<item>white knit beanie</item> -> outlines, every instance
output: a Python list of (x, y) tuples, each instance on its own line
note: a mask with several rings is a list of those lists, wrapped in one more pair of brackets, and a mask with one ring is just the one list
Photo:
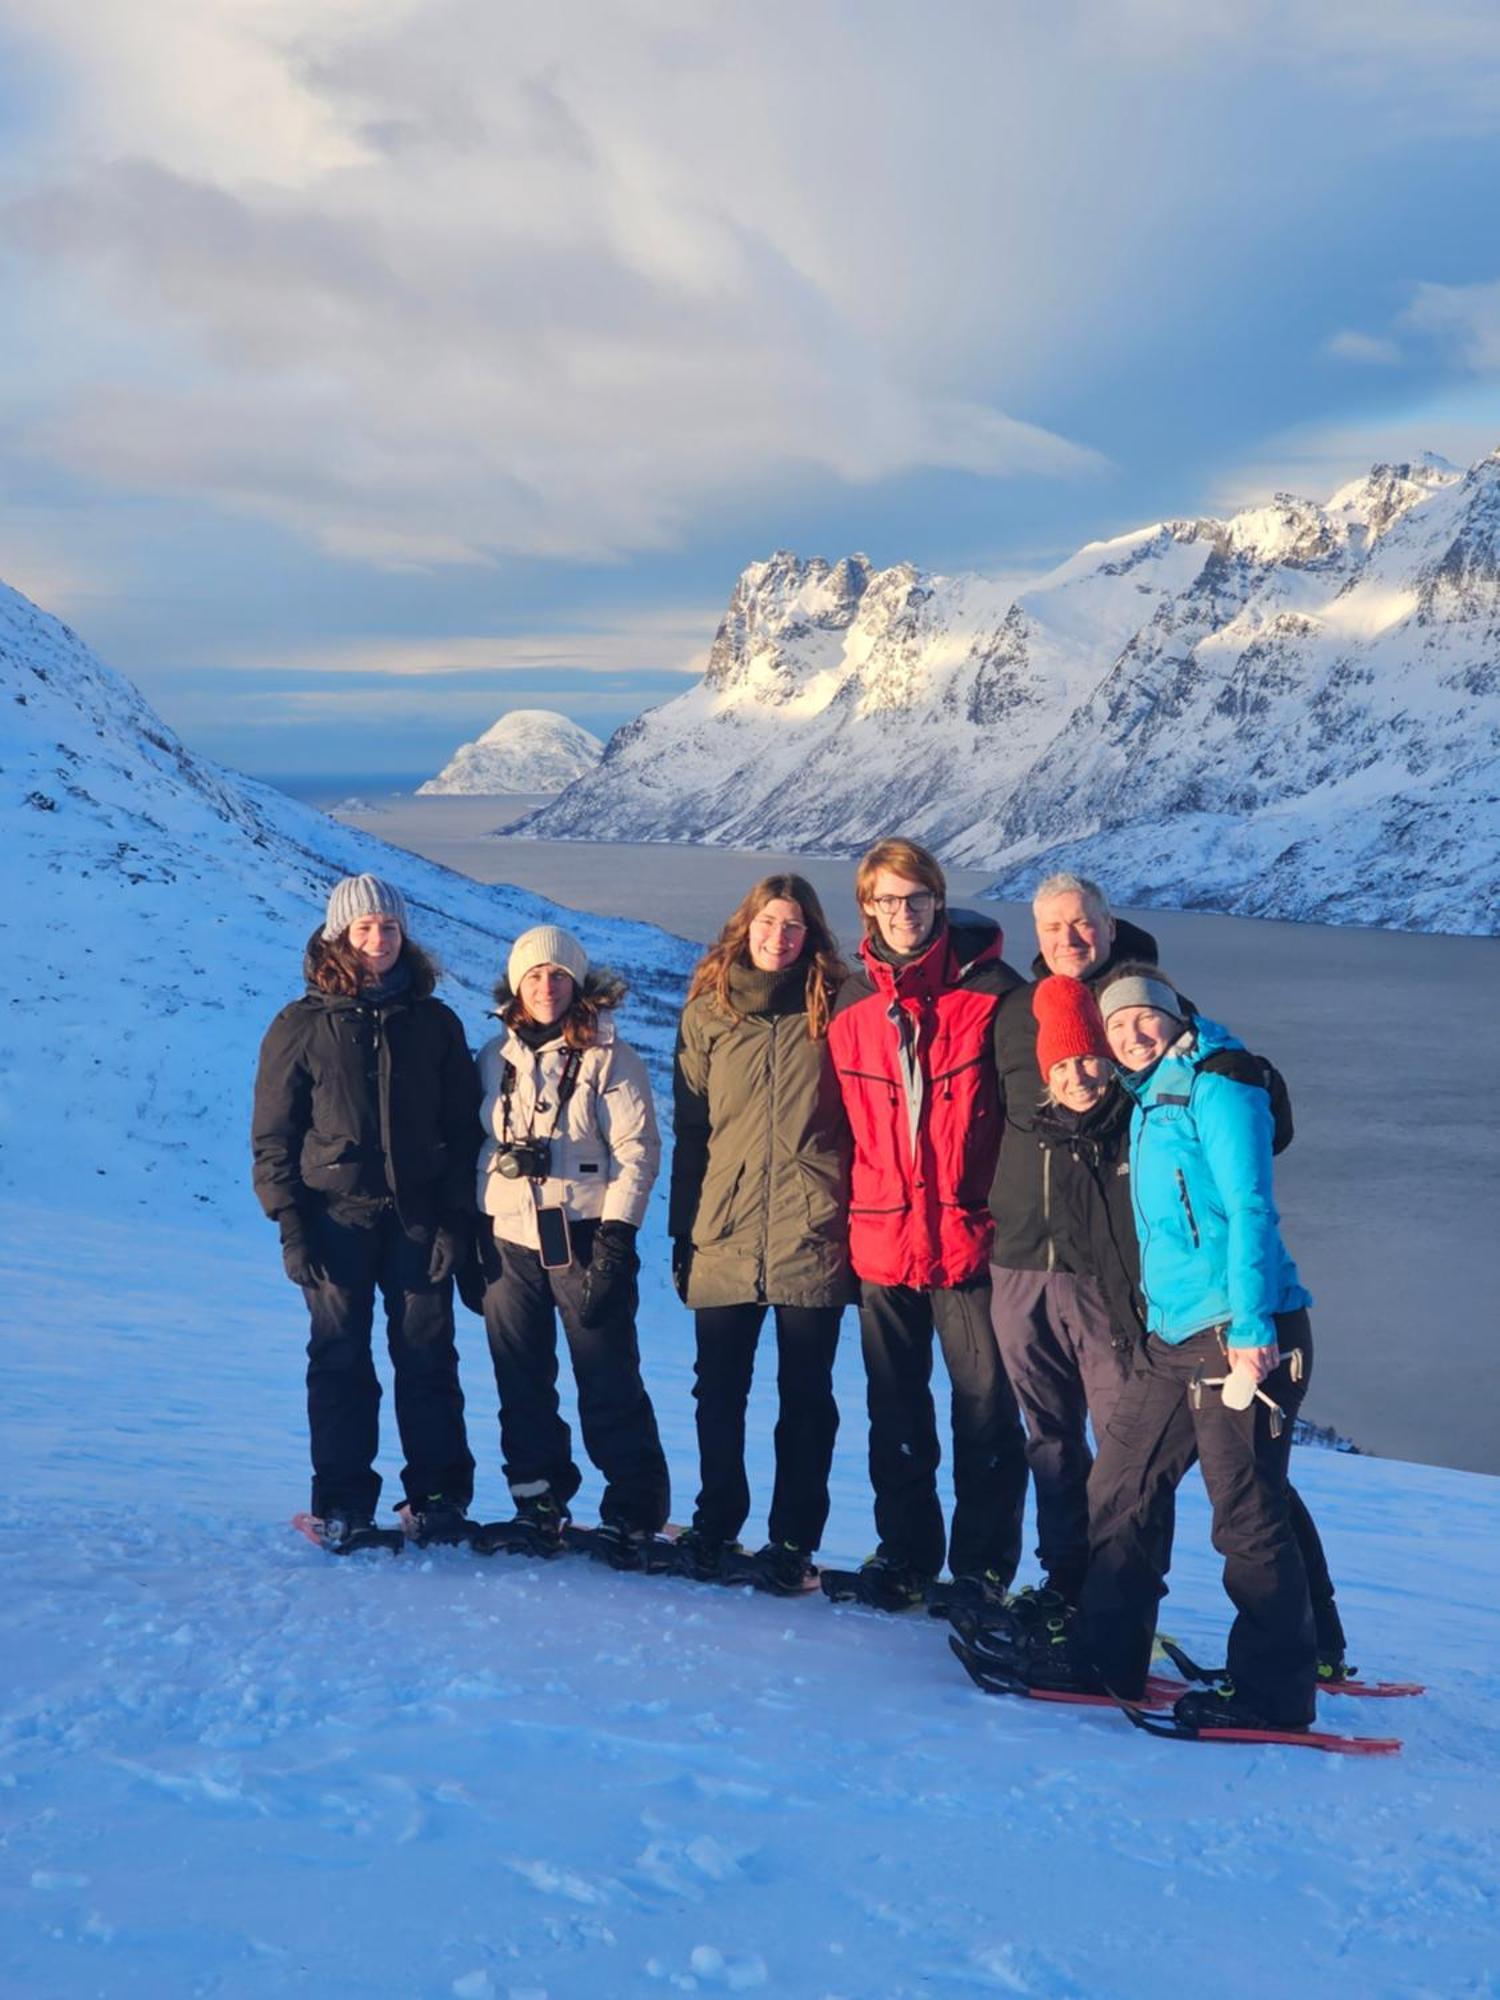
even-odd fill
[(507, 964), (507, 979), (512, 994), (519, 994), (521, 981), (528, 972), (542, 965), (555, 965), (569, 973), (580, 990), (588, 973), (589, 963), (586, 951), (572, 935), (557, 926), (543, 925), (527, 930), (513, 945)]
[(322, 935), (325, 941), (338, 940), (355, 920), (369, 916), (386, 916), (395, 918), (405, 936), (410, 934), (406, 901), (398, 888), (369, 873), (341, 878), (330, 892)]

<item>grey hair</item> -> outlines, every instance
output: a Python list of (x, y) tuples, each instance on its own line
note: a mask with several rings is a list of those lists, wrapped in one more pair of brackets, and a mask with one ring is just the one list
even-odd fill
[(1068, 871), (1059, 871), (1048, 876), (1037, 887), (1032, 896), (1033, 912), (1040, 901), (1064, 894), (1076, 894), (1081, 896), (1102, 921), (1113, 921), (1113, 915), (1106, 893), (1097, 882)]

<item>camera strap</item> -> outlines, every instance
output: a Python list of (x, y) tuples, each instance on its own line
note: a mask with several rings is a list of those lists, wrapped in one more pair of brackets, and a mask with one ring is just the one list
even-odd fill
[[(567, 1049), (564, 1064), (558, 1080), (551, 1130), (544, 1134), (536, 1133), (534, 1126), (521, 1136), (526, 1139), (541, 1137), (550, 1139), (556, 1136), (563, 1113), (575, 1089), (581, 1064), (581, 1052), (570, 1045)], [(511, 1136), (511, 1104), (517, 1077), (516, 1066), (507, 1059), (502, 1059), (501, 1097), (503, 1138), (508, 1141)]]

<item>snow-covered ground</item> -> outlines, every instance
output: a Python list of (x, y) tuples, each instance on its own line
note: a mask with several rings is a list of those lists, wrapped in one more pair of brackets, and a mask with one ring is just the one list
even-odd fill
[[(287, 1527), (306, 1490), (301, 1309), (247, 1188), (249, 1091), (258, 1033), (289, 992), (329, 879), (359, 866), (393, 874), (450, 971), (444, 989), (476, 1037), (506, 942), (553, 906), (453, 875), (192, 758), (130, 689), (34, 607), (0, 592), (0, 826), (10, 873), (0, 912), (0, 1233), (6, 1248), (0, 1387), (6, 1458), (0, 1621), (0, 1988), (7, 2000), (303, 1994), (377, 2000), (563, 2000), (682, 1991), (828, 1996), (1245, 1994), (1486, 1996), (1498, 1990), (1500, 1484), (1476, 1475), (1304, 1450), (1296, 1472), (1327, 1540), (1356, 1656), (1369, 1671), (1426, 1677), (1432, 1693), (1407, 1704), (1325, 1703), (1325, 1723), (1408, 1739), (1399, 1760), (1146, 1742), (1115, 1717), (984, 1698), (959, 1674), (937, 1624), (603, 1572), (573, 1559), (545, 1567), (451, 1551), (330, 1561)], [(694, 1493), (689, 1319), (668, 1290), (659, 1201), (646, 1227), (642, 1344), (682, 1516)], [(627, 1027), (662, 1080), (689, 947), (647, 926), (573, 917), (590, 951), (632, 971)], [(840, 1362), (841, 1433), (827, 1553), (855, 1560), (871, 1545), (858, 1359), (851, 1323)], [(1194, 1651), (1216, 1652), (1225, 1621), (1197, 1493), (1184, 1503), (1170, 1624)], [(466, 1317), (461, 1341), (483, 1515), (503, 1511), (492, 1389), (479, 1324)], [(749, 1454), (760, 1507), (769, 1481), (770, 1387), (757, 1385)]]
[[(984, 1698), (959, 1674), (937, 1624), (605, 1572), (576, 1559), (545, 1566), (454, 1551), (332, 1562), (286, 1528), (303, 1482), (299, 1305), (253, 1219), (131, 1218), (17, 1205), (3, 1387), (10, 1474), (1, 1513), (6, 1687), (0, 1734), (0, 1988), (29, 2000), (107, 1996), (591, 1996), (758, 1990), (790, 1996), (1109, 1995), (1483, 1996), (1498, 1990), (1500, 1484), (1478, 1476), (1304, 1450), (1296, 1473), (1327, 1537), (1356, 1656), (1369, 1670), (1426, 1676), (1432, 1691), (1418, 1702), (1324, 1701), (1324, 1726), (1405, 1737), (1401, 1758), (1362, 1763), (1300, 1751), (1150, 1744), (1113, 1716)], [(687, 1318), (657, 1279), (643, 1311), (647, 1374), (662, 1417), (680, 1513), (693, 1493)], [(1197, 1490), (1184, 1505), (1169, 1626), (1206, 1655), (1222, 1643), (1224, 1612)], [(856, 1558), (870, 1545), (856, 1343), (846, 1330), (831, 1551)], [(478, 1323), (466, 1317), (462, 1346), (484, 1513), (503, 1505), (487, 1363)], [(751, 1427), (755, 1487), (765, 1505), (771, 1419), (762, 1383)]]

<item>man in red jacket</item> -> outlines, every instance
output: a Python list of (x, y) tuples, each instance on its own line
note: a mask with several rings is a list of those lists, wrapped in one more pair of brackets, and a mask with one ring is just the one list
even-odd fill
[(867, 932), (859, 953), (865, 970), (850, 976), (838, 998), (828, 1042), (853, 1134), (849, 1252), (861, 1286), (861, 1335), (868, 1382), (871, 1476), (880, 1544), (847, 1593), (886, 1609), (918, 1604), (944, 1564), (944, 1530), (936, 1483), (940, 1452), (930, 1385), (934, 1331), (941, 1343), (952, 1386), (954, 1516), (947, 1554), (962, 1595), (1003, 1596), (1018, 1564), (1027, 1473), (1022, 1426), (989, 1324), (988, 1254), (994, 1226), (986, 1203), (999, 1149), (1000, 1103), (990, 1040), (999, 996), (1025, 983), (1003, 960), (1000, 928), (987, 917), (947, 910), (945, 879), (936, 858), (914, 842), (892, 838), (875, 844), (859, 865), (855, 885)]

